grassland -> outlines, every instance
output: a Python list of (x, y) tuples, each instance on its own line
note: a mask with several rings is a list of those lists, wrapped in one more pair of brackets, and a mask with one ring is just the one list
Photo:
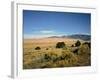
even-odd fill
[[(23, 69), (29, 69), (44, 68), (51, 68), (64, 67), (68, 67), (83, 66), (90, 66), (91, 64), (91, 49), (87, 44), (83, 44), (87, 41), (79, 40), (81, 43), (81, 45), (77, 47), (76, 48), (75, 44), (77, 40), (78, 39), (62, 38), (43, 38), (39, 39), (24, 39), (23, 46)], [(63, 48), (56, 48), (57, 41), (58, 42), (63, 42), (67, 45)], [(36, 49), (36, 47), (40, 47), (40, 49)]]

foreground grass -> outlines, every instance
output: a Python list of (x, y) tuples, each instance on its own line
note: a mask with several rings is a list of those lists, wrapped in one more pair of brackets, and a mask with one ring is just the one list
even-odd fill
[[(67, 67), (82, 66), (90, 66), (91, 64), (91, 56), (90, 58), (91, 54), (90, 51), (91, 51), (87, 44), (83, 45), (79, 46), (81, 47), (75, 47), (67, 46), (67, 48), (55, 48), (55, 44), (54, 46), (43, 47), (39, 50), (35, 50), (35, 49), (31, 47), (32, 48), (24, 48), (23, 63), (23, 69), (29, 69), (44, 68), (52, 68), (63, 67)], [(78, 49), (78, 51), (74, 53), (73, 51), (74, 49)]]

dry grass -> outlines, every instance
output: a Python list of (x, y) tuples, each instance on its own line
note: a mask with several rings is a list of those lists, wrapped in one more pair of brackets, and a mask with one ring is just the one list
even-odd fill
[[(55, 46), (57, 42), (65, 42), (67, 46), (68, 45), (69, 46), (73, 44), (77, 41), (77, 39), (73, 39), (65, 38), (42, 38), (40, 39), (25, 39), (24, 42), (24, 48), (33, 48), (37, 46), (43, 47), (54, 46)], [(81, 39), (81, 41), (82, 41), (82, 40)]]
[[(89, 56), (86, 54), (82, 56), (83, 55), (76, 55), (71, 51), (72, 49), (71, 45), (74, 44), (76, 44), (74, 43), (78, 40), (77, 39), (59, 38), (45, 38), (41, 39), (25, 39), (23, 44), (24, 48), (23, 57), (24, 57), (23, 62), (24, 63), (23, 66), (24, 69), (28, 69), (41, 68), (50, 68), (54, 67), (52, 68), (61, 67), (67, 67), (82, 66), (80, 65), (85, 66), (90, 65), (90, 56)], [(55, 48), (57, 42), (65, 42), (66, 46), (67, 44), (67, 49), (61, 49)], [(35, 50), (35, 49), (38, 45), (41, 49), (39, 50)], [(82, 44), (85, 41), (80, 40)], [(48, 58), (46, 58), (46, 55), (50, 57)], [(68, 57), (69, 55), (69, 59)]]

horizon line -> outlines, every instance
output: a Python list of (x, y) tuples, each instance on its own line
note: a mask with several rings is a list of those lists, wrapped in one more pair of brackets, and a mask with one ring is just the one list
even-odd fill
[(37, 39), (44, 38), (55, 37), (59, 37), (59, 38), (63, 36), (67, 36), (66, 37), (73, 35), (87, 35), (91, 36), (91, 34), (87, 33), (83, 33), (79, 34), (75, 34), (63, 35), (46, 35), (42, 36), (44, 35), (38, 35), (40, 36), (36, 35), (35, 36), (33, 35), (29, 35), (31, 36), (27, 35), (29, 36), (23, 36), (24, 39)]

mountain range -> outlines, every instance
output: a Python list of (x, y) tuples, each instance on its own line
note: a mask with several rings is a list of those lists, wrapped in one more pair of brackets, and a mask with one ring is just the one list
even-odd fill
[(79, 39), (87, 41), (91, 40), (91, 36), (90, 35), (82, 34), (71, 34), (73, 35), (69, 35), (57, 36), (52, 36), (47, 38), (70, 38), (75, 39)]

